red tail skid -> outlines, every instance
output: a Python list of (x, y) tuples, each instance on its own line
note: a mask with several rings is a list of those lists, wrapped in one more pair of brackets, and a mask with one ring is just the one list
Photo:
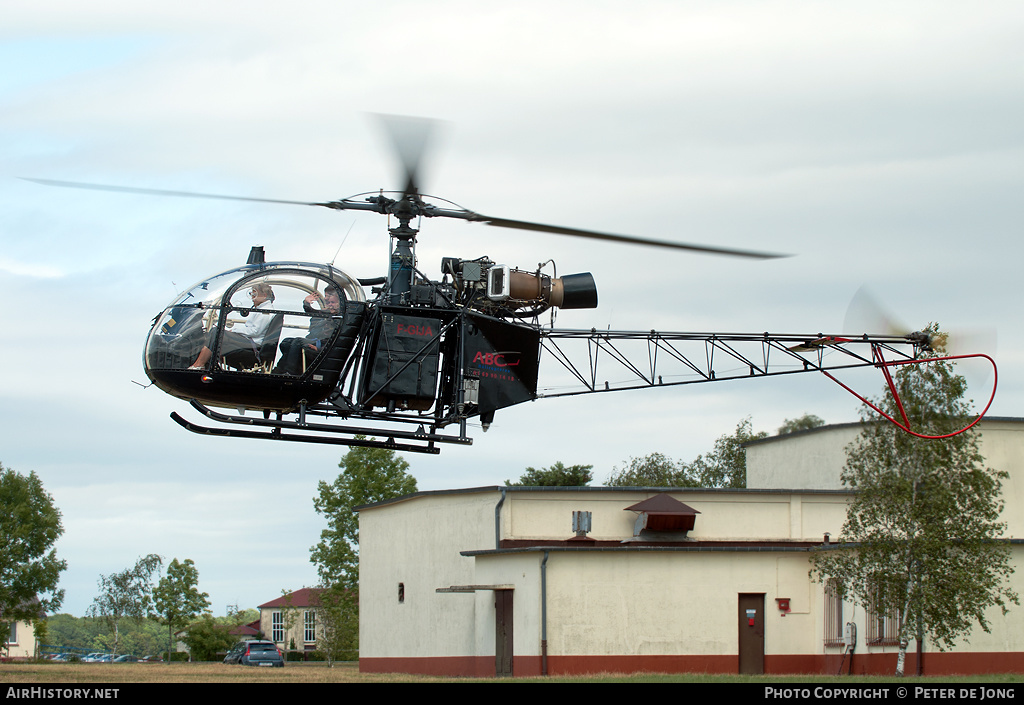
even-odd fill
[[(892, 361), (888, 361), (883, 358), (880, 346), (871, 344), (876, 367), (882, 370), (901, 417), (903, 423), (885, 412), (866, 398), (839, 380), (826, 370), (819, 370), (827, 377), (852, 394), (869, 407), (905, 432), (916, 437), (930, 440), (948, 438), (964, 432), (976, 425), (986, 414), (994, 399), (998, 380), (998, 373), (996, 364), (990, 356), (982, 353), (963, 355)], [(994, 378), (990, 398), (981, 413), (968, 425), (956, 431), (940, 435), (928, 435), (915, 432), (910, 427), (910, 422), (891, 376), (889, 368), (901, 365), (912, 365), (940, 361), (947, 361), (974, 358), (984, 358), (992, 365)]]

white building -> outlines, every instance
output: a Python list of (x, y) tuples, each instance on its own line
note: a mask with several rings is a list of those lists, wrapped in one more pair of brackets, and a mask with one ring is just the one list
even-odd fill
[(0, 650), (0, 654), (7, 658), (18, 659), (32, 658), (36, 656), (37, 644), (33, 624), (25, 621), (9, 622), (7, 639)]
[[(748, 486), (745, 490), (490, 487), (418, 493), (360, 508), (360, 669), (369, 672), (405, 672), (485, 676), (647, 671), (807, 673), (893, 673), (897, 649), (889, 620), (826, 595), (825, 587), (809, 580), (809, 550), (840, 534), (849, 494), (838, 485), (846, 445), (857, 435), (857, 424), (824, 427), (757, 442), (748, 447)], [(976, 629), (968, 642), (945, 654), (925, 648), (924, 673), (1024, 671), (1024, 607), (1004, 617), (993, 609), (991, 634)], [(1024, 496), (1024, 419), (990, 419), (982, 423), (982, 449), (989, 465), (1011, 473), (1004, 485), (1005, 517), (1016, 563), (1021, 563)], [(573, 512), (590, 512), (590, 528), (585, 537), (573, 533)], [(857, 644), (843, 641), (847, 623), (856, 625)], [(912, 642), (906, 670), (913, 673), (917, 663)], [(1024, 577), (1015, 577), (1015, 589), (1023, 593)]]

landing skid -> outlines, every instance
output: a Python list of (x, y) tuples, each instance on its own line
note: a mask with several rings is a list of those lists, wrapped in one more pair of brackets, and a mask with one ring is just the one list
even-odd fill
[(436, 444), (441, 443), (471, 445), (473, 441), (462, 432), (458, 435), (445, 435), (427, 431), (421, 424), (415, 431), (305, 422), (305, 413), (300, 413), (298, 421), (224, 414), (212, 410), (196, 400), (190, 400), (190, 405), (208, 418), (219, 423), (245, 426), (267, 430), (248, 430), (203, 426), (188, 421), (175, 412), (170, 413), (172, 419), (185, 429), (197, 434), (218, 436), (378, 448), (398, 451), (439, 454), (441, 449)]

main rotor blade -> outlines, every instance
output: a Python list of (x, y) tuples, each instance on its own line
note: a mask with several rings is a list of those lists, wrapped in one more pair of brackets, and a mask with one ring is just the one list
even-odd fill
[(420, 170), (423, 158), (437, 123), (436, 121), (424, 118), (395, 115), (378, 114), (377, 118), (391, 142), (393, 148), (401, 163), (403, 171), (403, 192), (405, 196), (419, 193)]
[(728, 248), (716, 247), (629, 236), (573, 228), (569, 228), (500, 218), (493, 218), (475, 213), (469, 220), (497, 227), (545, 232), (556, 234), (632, 244), (700, 252), (710, 254), (763, 259), (784, 258), (792, 255)]
[(50, 186), (75, 188), (148, 195), (230, 200), (314, 206), (327, 204), (301, 201), (261, 198), (193, 192), (155, 189), (108, 185), (80, 182), (40, 179), (25, 177), (18, 177), (27, 181)]

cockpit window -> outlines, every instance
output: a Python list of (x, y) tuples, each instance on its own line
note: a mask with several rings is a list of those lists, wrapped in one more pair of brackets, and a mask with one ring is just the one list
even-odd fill
[(364, 300), (363, 293), (357, 282), (339, 271), (315, 265), (275, 265), (267, 267), (245, 267), (221, 274), (196, 284), (175, 300), (156, 321), (147, 344), (146, 365), (154, 369), (185, 369), (198, 367), (258, 374), (304, 375), (319, 355), (329, 349), (344, 318), (346, 300)]

